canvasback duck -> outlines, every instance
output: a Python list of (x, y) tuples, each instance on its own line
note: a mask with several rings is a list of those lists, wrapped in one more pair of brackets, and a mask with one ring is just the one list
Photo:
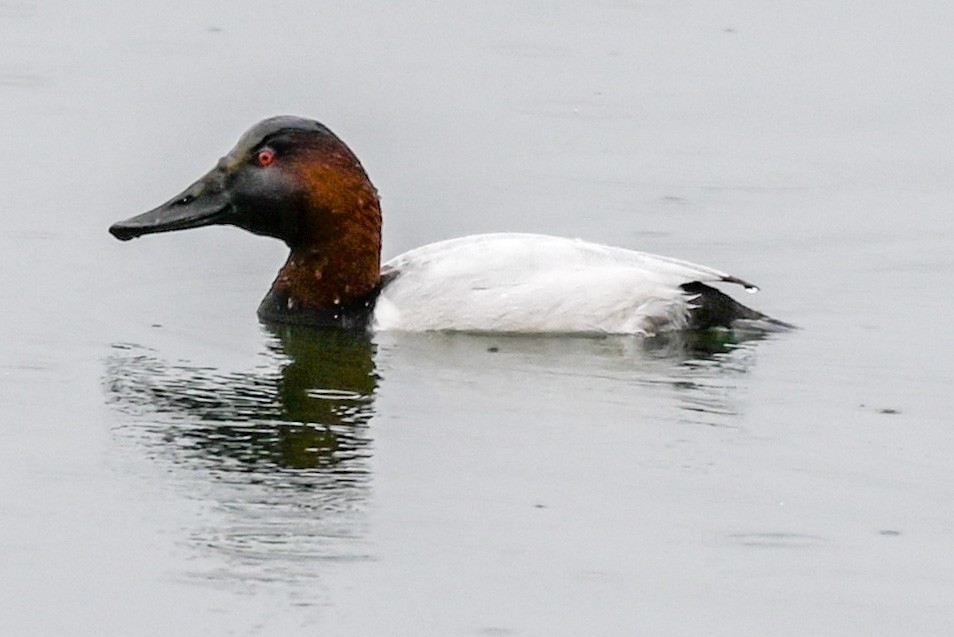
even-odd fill
[(565, 238), (511, 233), (469, 236), (422, 246), (380, 265), (381, 213), (377, 192), (355, 154), (323, 124), (309, 119), (280, 115), (255, 124), (211, 171), (162, 206), (109, 227), (112, 234), (123, 241), (144, 235), (225, 223), (285, 241), (291, 253), (257, 311), (261, 321), (354, 329), (426, 331), (431, 330), (530, 333), (604, 333), (654, 335), (669, 331), (750, 324), (768, 329), (792, 327), (740, 304), (706, 283), (734, 283), (753, 291), (755, 286), (718, 270), (671, 258)]

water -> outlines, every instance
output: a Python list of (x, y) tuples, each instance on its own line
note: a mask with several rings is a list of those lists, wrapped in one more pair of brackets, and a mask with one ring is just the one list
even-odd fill
[[(221, 2), (145, 4), (0, 3), (0, 120), (3, 226), (0, 242), (4, 319), (0, 345), (0, 628), (2, 634), (655, 635), (949, 634), (954, 630), (950, 400), (954, 182), (951, 8), (942, 3), (791, 3), (783, 8), (736, 1), (718, 3), (483, 3), (451, 8), (440, 3), (244, 6)], [(646, 342), (625, 338), (533, 338), (387, 334), (365, 339), (262, 327), (253, 314), (285, 254), (281, 245), (231, 229), (211, 228), (119, 244), (105, 233), (109, 224), (163, 202), (213, 165), (254, 121), (279, 112), (317, 117), (352, 145), (383, 195), (386, 258), (425, 242), (483, 231), (528, 231), (580, 237), (707, 263), (761, 286), (746, 302), (803, 329), (739, 343)]]

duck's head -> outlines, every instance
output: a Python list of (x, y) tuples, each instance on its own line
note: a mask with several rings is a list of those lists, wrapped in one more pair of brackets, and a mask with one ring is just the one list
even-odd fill
[(212, 225), (234, 225), (257, 234), (279, 238), (291, 248), (291, 255), (272, 289), (285, 286), (294, 302), (318, 306), (334, 299), (348, 298), (374, 287), (379, 277), (381, 219), (378, 195), (356, 156), (337, 136), (317, 121), (297, 117), (281, 116), (262, 120), (243, 135), (235, 147), (207, 174), (160, 207), (112, 225), (108, 231), (122, 241), (145, 235)]
[(314, 120), (289, 116), (278, 116), (259, 122), (244, 134), (234, 148), (207, 174), (161, 206), (113, 225), (109, 230), (117, 238), (124, 241), (144, 235), (214, 225), (234, 225), (254, 233), (279, 238), (294, 249), (347, 229), (349, 218), (367, 223), (380, 218), (377, 194), (358, 160), (346, 145), (325, 126)]

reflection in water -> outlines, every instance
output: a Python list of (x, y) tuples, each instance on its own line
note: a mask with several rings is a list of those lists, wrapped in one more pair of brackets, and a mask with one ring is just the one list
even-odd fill
[(677, 360), (679, 364), (667, 380), (674, 388), (682, 415), (681, 422), (721, 427), (731, 427), (739, 411), (736, 405), (738, 388), (732, 379), (747, 371), (755, 351), (750, 342), (766, 339), (768, 334), (756, 331), (752, 332), (709, 330), (704, 332), (682, 333), (658, 337), (647, 341), (647, 349), (659, 356)]
[[(385, 370), (406, 415), (434, 418), (429, 403), (453, 405), (436, 416), (442, 421), (460, 416), (495, 422), (494, 414), (539, 413), (541, 404), (579, 414), (585, 423), (607, 417), (662, 427), (668, 422), (733, 427), (738, 413), (739, 380), (750, 364), (756, 348), (730, 334), (674, 335), (660, 339), (469, 335), (465, 334), (380, 334), (372, 341), (362, 335), (302, 328), (274, 328), (260, 363), (242, 372), (184, 362), (170, 362), (140, 346), (116, 345), (106, 362), (105, 389), (109, 403), (129, 417), (119, 439), (145, 449), (205, 512), (198, 520), (191, 513), (180, 524), (189, 530), (189, 544), (204, 556), (215, 555), (211, 568), (195, 567), (200, 581), (249, 586), (274, 583), (297, 590), (297, 584), (320, 575), (323, 562), (369, 558), (363, 545), (366, 505), (371, 482), (369, 421), (374, 414), (379, 368)], [(297, 599), (295, 604), (311, 604), (317, 600)], [(415, 414), (414, 402), (425, 407)]]
[[(623, 336), (597, 336), (436, 333), (378, 334), (374, 339), (379, 348), (377, 362), (393, 391), (389, 395), (404, 393), (403, 385), (410, 384), (441, 402), (437, 394), (459, 394), (464, 402), (470, 394), (479, 395), (485, 409), (490, 406), (499, 415), (525, 409), (541, 398), (565, 412), (578, 411), (587, 419), (617, 405), (629, 406), (632, 416), (656, 427), (670, 423), (732, 428), (738, 426), (747, 374), (757, 355), (756, 341), (773, 335), (718, 332), (703, 334), (674, 334), (652, 339)], [(488, 414), (488, 423), (496, 420)]]
[(277, 571), (285, 581), (314, 576), (309, 559), (359, 559), (363, 557), (355, 542), (361, 537), (362, 509), (371, 480), (367, 463), (371, 445), (367, 425), (372, 415), (377, 379), (373, 361), (374, 347), (367, 337), (342, 332), (283, 327), (272, 329), (263, 362), (251, 370), (236, 372), (185, 363), (172, 364), (137, 346), (117, 345), (106, 362), (105, 385), (108, 402), (131, 417), (136, 426), (125, 427), (122, 433), (169, 466), (191, 496), (215, 508), (207, 527), (195, 530), (190, 542), (226, 554), (228, 570), (202, 574), (202, 578), (254, 580), (269, 580)]
[[(223, 372), (214, 368), (184, 364), (170, 365), (128, 346), (119, 346), (107, 362), (107, 390), (110, 402), (132, 415), (163, 414), (164, 441), (192, 450), (193, 461), (235, 471), (260, 471), (322, 468), (339, 477), (360, 470), (368, 441), (365, 426), (371, 415), (375, 379), (372, 344), (365, 338), (346, 333), (287, 327), (273, 330), (275, 338), (269, 346), (270, 363), (246, 372)], [(284, 365), (276, 371), (276, 360)]]

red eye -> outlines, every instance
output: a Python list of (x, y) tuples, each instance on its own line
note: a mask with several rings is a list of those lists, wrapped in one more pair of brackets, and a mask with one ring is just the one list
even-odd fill
[(259, 166), (268, 166), (274, 161), (275, 155), (274, 151), (270, 149), (265, 148), (258, 151), (256, 155), (256, 160)]

